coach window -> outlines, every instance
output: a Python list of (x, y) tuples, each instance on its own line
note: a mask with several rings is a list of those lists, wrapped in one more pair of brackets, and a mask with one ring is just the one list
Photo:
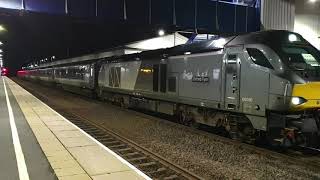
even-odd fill
[(176, 92), (176, 77), (169, 77), (168, 80), (168, 91), (171, 92)]
[(266, 57), (260, 50), (253, 48), (247, 48), (248, 53), (252, 61), (256, 64), (270, 69), (274, 69), (267, 58)]

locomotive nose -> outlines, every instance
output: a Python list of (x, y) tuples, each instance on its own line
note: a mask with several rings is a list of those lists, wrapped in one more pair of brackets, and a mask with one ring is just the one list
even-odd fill
[(295, 84), (293, 88), (291, 103), (291, 110), (294, 111), (306, 110), (313, 109), (320, 109), (320, 82), (308, 82), (310, 83), (302, 84)]

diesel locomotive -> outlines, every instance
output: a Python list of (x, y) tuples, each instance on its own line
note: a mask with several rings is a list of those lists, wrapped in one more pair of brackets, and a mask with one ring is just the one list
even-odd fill
[(117, 102), (124, 107), (133, 107), (170, 115), (178, 117), (180, 123), (192, 126), (202, 124), (221, 129), (228, 133), (231, 138), (253, 143), (258, 138), (268, 139), (286, 146), (295, 145), (316, 148), (320, 148), (320, 52), (300, 35), (293, 32), (278, 30), (271, 30), (226, 37), (220, 37), (206, 41), (182, 45), (171, 48), (148, 51), (132, 54), (103, 57), (93, 55), (42, 64), (25, 70), (20, 77), (57, 85), (74, 92), (90, 94), (101, 99)]

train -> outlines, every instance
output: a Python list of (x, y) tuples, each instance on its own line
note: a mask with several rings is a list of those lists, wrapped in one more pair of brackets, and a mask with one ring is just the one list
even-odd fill
[(269, 30), (224, 37), (220, 36), (209, 40), (162, 49), (141, 52), (137, 53), (107, 56), (90, 55), (85, 58), (76, 58), (47, 63), (25, 69), (19, 74), (20, 78), (51, 84), (76, 93), (86, 94), (96, 98), (117, 103), (125, 108), (136, 108), (177, 117), (178, 121), (182, 124), (195, 127), (199, 125), (204, 125), (223, 130), (233, 139), (251, 143), (261, 140), (271, 142), (286, 147), (296, 146), (320, 149), (320, 52), (299, 34), (293, 32), (281, 30)]

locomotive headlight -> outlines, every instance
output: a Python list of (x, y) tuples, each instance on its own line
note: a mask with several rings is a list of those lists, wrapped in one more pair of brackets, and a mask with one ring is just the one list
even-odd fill
[(300, 105), (306, 102), (307, 102), (307, 100), (301, 97), (292, 97), (291, 99), (291, 103), (294, 105)]

